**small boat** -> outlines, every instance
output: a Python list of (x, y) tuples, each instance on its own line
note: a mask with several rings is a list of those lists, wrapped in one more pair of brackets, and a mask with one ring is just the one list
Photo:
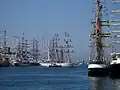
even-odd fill
[[(109, 68), (110, 66), (109, 73), (110, 71), (109, 76), (112, 78), (120, 78), (120, 51), (119, 47), (120, 49), (119, 43), (120, 45), (120, 31), (118, 27), (119, 25), (120, 27), (120, 21), (119, 17), (120, 19), (119, 15), (116, 14), (119, 13), (120, 15), (120, 10), (116, 8), (116, 9), (112, 10), (112, 14), (116, 15), (114, 17), (116, 18), (112, 18), (110, 25), (113, 26), (114, 29), (113, 29), (111, 33), (112, 33), (112, 48), (111, 59), (110, 64)], [(113, 7), (115, 4), (115, 8), (116, 6), (116, 4), (120, 4), (120, 1), (114, 0), (113, 0), (112, 4), (113, 2)]]
[(119, 74), (120, 68), (120, 53), (111, 53), (112, 59), (110, 63), (110, 77), (115, 78), (120, 78), (120, 72)]

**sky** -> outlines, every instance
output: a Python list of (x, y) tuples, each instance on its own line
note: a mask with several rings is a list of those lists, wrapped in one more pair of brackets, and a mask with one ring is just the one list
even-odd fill
[(94, 13), (92, 11), (95, 6), (94, 7), (93, 1), (95, 0), (0, 0), (0, 30), (7, 30), (8, 37), (9, 41), (11, 37), (12, 39), (12, 36), (21, 36), (24, 32), (26, 40), (27, 39), (32, 39), (33, 37), (37, 39), (37, 40), (41, 40), (41, 37), (44, 37), (45, 40), (51, 39), (55, 32), (56, 33), (60, 34), (63, 37), (64, 32), (68, 32), (71, 36), (73, 43), (72, 43), (75, 49), (76, 54), (75, 52), (74, 56), (83, 59), (88, 59), (89, 53), (89, 46), (88, 48), (89, 42), (89, 35), (92, 30), (92, 26), (90, 22), (91, 22)]

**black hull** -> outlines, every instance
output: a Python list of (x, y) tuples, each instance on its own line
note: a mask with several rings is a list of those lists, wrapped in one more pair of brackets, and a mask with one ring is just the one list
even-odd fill
[(104, 77), (109, 76), (109, 69), (107, 68), (89, 68), (88, 71), (88, 76), (99, 77)]
[(15, 63), (14, 66), (25, 67), (29, 66), (29, 64), (19, 63)]
[(11, 65), (9, 64), (0, 64), (0, 67), (9, 67)]
[(120, 64), (113, 64), (111, 65), (110, 66), (110, 71), (109, 76), (112, 78), (120, 78)]
[(8, 62), (2, 62), (1, 64), (0, 62), (0, 67), (9, 67), (10, 65), (10, 63)]
[(48, 67), (63, 67), (60, 65), (53, 65), (55, 66), (51, 65)]
[(40, 64), (38, 63), (30, 63), (30, 66), (40, 66)]

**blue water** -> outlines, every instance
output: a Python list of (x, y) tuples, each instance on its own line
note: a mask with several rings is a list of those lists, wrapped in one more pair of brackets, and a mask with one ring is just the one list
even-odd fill
[(120, 80), (118, 79), (113, 80), (108, 77), (104, 78), (98, 78), (88, 77), (87, 72), (87, 67), (85, 66), (79, 66), (81, 67), (73, 68), (50, 68), (32, 67), (13, 67), (7, 68), (9, 67), (4, 68), (0, 68), (0, 90), (120, 90)]

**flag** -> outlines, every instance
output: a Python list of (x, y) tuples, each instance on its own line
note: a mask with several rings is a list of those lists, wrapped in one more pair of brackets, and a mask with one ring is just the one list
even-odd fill
[(97, 34), (99, 30), (98, 23), (98, 19), (96, 22), (96, 32)]

